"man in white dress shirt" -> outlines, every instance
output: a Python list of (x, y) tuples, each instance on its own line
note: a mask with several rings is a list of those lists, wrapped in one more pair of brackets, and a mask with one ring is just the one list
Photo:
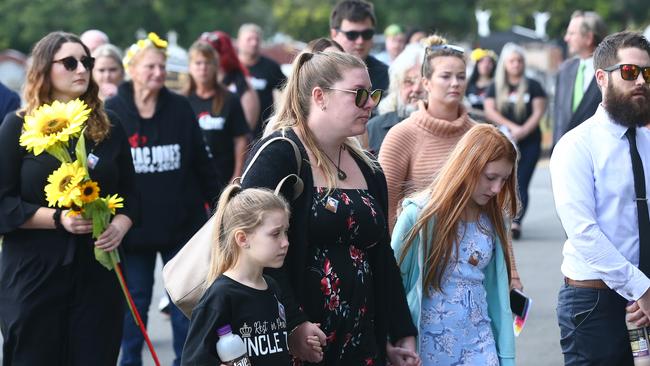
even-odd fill
[[(594, 116), (563, 136), (555, 147), (551, 158), (550, 169), (556, 209), (568, 238), (563, 249), (564, 259), (561, 268), (566, 280), (559, 293), (557, 313), (561, 334), (561, 344), (566, 365), (634, 365), (625, 322), (626, 311), (638, 325), (650, 325), (650, 242), (646, 239), (649, 228), (647, 203), (637, 204), (637, 198), (646, 199), (637, 195), (641, 182), (650, 189), (650, 130), (642, 126), (650, 120), (650, 43), (640, 33), (620, 32), (606, 37), (594, 52), (595, 74), (603, 99)], [(632, 148), (639, 152), (632, 158)]]

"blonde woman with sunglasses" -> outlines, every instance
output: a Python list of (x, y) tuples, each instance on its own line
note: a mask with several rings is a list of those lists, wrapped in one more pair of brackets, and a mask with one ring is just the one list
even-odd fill
[[(128, 141), (114, 114), (105, 112), (98, 94), (99, 88), (91, 74), (94, 64), (89, 50), (75, 34), (53, 31), (34, 45), (24, 91), (25, 106), (15, 114), (8, 115), (0, 127), (0, 235), (4, 235), (0, 260), (0, 327), (2, 331), (4, 365), (88, 365), (115, 366), (118, 357), (124, 311), (124, 300), (115, 274), (105, 268), (94, 258), (94, 247), (108, 252), (118, 248), (137, 214), (134, 173)], [(95, 157), (95, 164), (89, 164), (89, 176), (101, 186), (101, 195), (118, 194), (125, 198), (124, 208), (119, 210), (104, 233), (96, 241), (91, 238), (92, 222), (79, 216), (68, 215), (69, 210), (49, 208), (44, 190), (49, 175), (62, 164), (47, 152), (36, 156), (18, 144), (26, 115), (32, 115), (37, 108), (56, 101), (65, 103), (79, 98), (92, 109), (86, 124), (85, 136), (86, 150)], [(52, 131), (58, 127), (55, 121), (44, 121)], [(76, 146), (77, 140), (73, 138), (69, 147)]]
[[(242, 187), (274, 187), (288, 174), (298, 174), (303, 183), (303, 191), (286, 184), (282, 193), (289, 199), (299, 195), (292, 202), (288, 252), (282, 268), (268, 271), (278, 282), (284, 295), (290, 351), (306, 365), (318, 363), (329, 365), (386, 365), (387, 356), (393, 365), (418, 365), (420, 360), (414, 350), (416, 330), (410, 317), (398, 268), (389, 244), (390, 240), (387, 228), (387, 194), (384, 176), (375, 160), (359, 146), (355, 136), (364, 133), (369, 116), (381, 99), (381, 90), (373, 90), (365, 63), (357, 57), (339, 52), (304, 52), (296, 58), (272, 126), (274, 131), (253, 149), (253, 154), (269, 139), (284, 135), (300, 148), (301, 170), (297, 171), (296, 155), (288, 141), (275, 141), (262, 150), (242, 182)], [(324, 353), (316, 352), (306, 341), (315, 336), (320, 340)]]

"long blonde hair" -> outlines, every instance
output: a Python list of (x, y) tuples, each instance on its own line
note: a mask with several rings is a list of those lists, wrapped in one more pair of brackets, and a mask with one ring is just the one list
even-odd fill
[[(325, 175), (328, 189), (336, 187), (336, 167), (327, 158), (307, 124), (307, 119), (310, 112), (311, 92), (316, 87), (326, 88), (331, 86), (342, 79), (344, 72), (351, 69), (360, 68), (366, 69), (366, 65), (358, 57), (340, 52), (303, 52), (296, 57), (292, 66), (292, 73), (289, 77), (281, 99), (278, 105), (278, 111), (272, 119), (272, 125), (269, 131), (274, 131), (289, 128), (295, 128), (304, 140), (305, 145), (315, 158), (315, 166), (320, 168)], [(360, 158), (371, 168), (378, 169), (378, 163), (363, 150), (355, 137), (348, 137), (344, 143), (345, 147), (356, 156)]]
[(265, 188), (252, 188), (242, 189), (238, 184), (231, 184), (225, 188), (220, 197), (215, 213), (214, 242), (212, 246), (210, 264), (206, 285), (210, 286), (217, 277), (236, 264), (239, 252), (234, 233), (241, 230), (248, 234), (255, 230), (264, 221), (264, 215), (271, 211), (279, 210), (285, 212), (289, 217), (290, 213), (289, 205), (284, 198)]
[(509, 102), (508, 97), (510, 93), (505, 65), (512, 54), (516, 53), (520, 55), (524, 62), (524, 72), (518, 85), (516, 91), (516, 99), (514, 111), (514, 115), (519, 119), (526, 115), (526, 103), (524, 99), (524, 95), (528, 90), (528, 82), (525, 76), (525, 52), (523, 48), (513, 43), (508, 43), (503, 47), (496, 66), (494, 82), (495, 83), (496, 99), (495, 97), (497, 110), (502, 113), (506, 110), (506, 106)]
[[(399, 261), (401, 264), (414, 241), (421, 232), (423, 238), (432, 238), (430, 243), (422, 243), (425, 263), (424, 288), (433, 288), (440, 291), (442, 286), (442, 278), (449, 264), (458, 258), (452, 257), (454, 248), (458, 249), (458, 231), (459, 223), (482, 174), (487, 164), (497, 160), (504, 159), (513, 164), (513, 170), (499, 194), (485, 205), (480, 207), (480, 211), (486, 214), (501, 242), (508, 270), (510, 274), (510, 254), (504, 216), (513, 218), (517, 211), (516, 170), (517, 151), (514, 146), (496, 127), (486, 124), (479, 124), (470, 129), (457, 144), (437, 177), (429, 187), (415, 196), (427, 195), (427, 201), (412, 229), (407, 233)], [(433, 232), (429, 233), (429, 222), (435, 217)]]
[[(27, 78), (24, 88), (25, 107), (18, 111), (19, 115), (29, 115), (42, 105), (53, 102), (52, 91), (52, 85), (50, 79), (50, 75), (55, 55), (64, 43), (77, 43), (81, 45), (86, 55), (90, 57), (90, 51), (75, 34), (56, 31), (48, 34), (35, 44), (31, 54), (32, 60), (27, 71)], [(88, 88), (79, 98), (92, 110), (86, 124), (85, 136), (91, 139), (97, 144), (106, 138), (110, 134), (111, 124), (105, 112), (103, 103), (99, 97), (99, 88), (92, 76), (92, 70), (87, 70), (90, 74)]]

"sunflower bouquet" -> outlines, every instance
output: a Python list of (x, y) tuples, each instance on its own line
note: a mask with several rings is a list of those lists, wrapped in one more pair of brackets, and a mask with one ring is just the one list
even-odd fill
[[(96, 156), (86, 153), (84, 132), (86, 122), (91, 112), (85, 102), (77, 99), (64, 103), (56, 101), (49, 105), (45, 104), (36, 109), (31, 115), (26, 115), (19, 144), (37, 156), (46, 151), (61, 162), (61, 166), (49, 175), (44, 189), (48, 206), (68, 209), (67, 215), (79, 215), (92, 221), (92, 237), (97, 240), (109, 225), (111, 216), (116, 215), (116, 208), (122, 208), (124, 199), (116, 194), (100, 197), (100, 185), (91, 179), (88, 170), (89, 164), (95, 164), (90, 160)], [(94, 246), (94, 253), (96, 260), (109, 270), (114, 270), (119, 282), (134, 320), (143, 334), (156, 365), (160, 363), (126, 284), (122, 271), (118, 252), (114, 250), (107, 252)], [(69, 146), (76, 138), (76, 143), (72, 154)]]
[[(123, 199), (117, 195), (109, 195), (103, 198), (99, 196), (100, 188), (98, 183), (90, 179), (88, 171), (88, 155), (86, 154), (84, 132), (85, 124), (91, 111), (83, 101), (77, 99), (66, 103), (55, 101), (50, 105), (43, 105), (36, 109), (33, 114), (25, 116), (23, 131), (20, 137), (20, 144), (36, 156), (46, 152), (58, 159), (61, 163), (60, 167), (50, 174), (47, 180), (48, 184), (44, 188), (49, 207), (56, 207), (69, 210), (68, 215), (80, 215), (84, 218), (92, 221), (92, 237), (96, 239), (102, 234), (109, 224), (111, 216), (115, 214), (116, 208), (123, 208)], [(108, 253), (95, 247), (95, 257), (107, 269), (112, 270), (119, 261), (117, 254), (112, 252)], [(76, 143), (73, 156), (70, 151), (70, 143), (76, 139)]]

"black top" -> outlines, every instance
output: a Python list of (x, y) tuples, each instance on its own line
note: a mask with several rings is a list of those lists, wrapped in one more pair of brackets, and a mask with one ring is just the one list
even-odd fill
[(221, 185), (227, 184), (227, 180), (232, 176), (235, 163), (234, 144), (234, 138), (246, 135), (249, 131), (239, 99), (236, 95), (228, 91), (224, 91), (224, 99), (222, 109), (218, 115), (213, 115), (211, 111), (214, 97), (206, 99), (202, 99), (195, 94), (191, 94), (188, 98), (203, 133), (203, 137), (206, 144), (210, 149), (218, 171), (221, 178)]
[(403, 120), (396, 111), (378, 115), (370, 119), (367, 125), (368, 137), (368, 147), (371, 153), (378, 156), (381, 145), (389, 130), (398, 123)]
[[(307, 266), (310, 249), (313, 244), (309, 242), (308, 222), (314, 197), (310, 194), (313, 186), (313, 179), (307, 153), (302, 143), (293, 130), (287, 130), (285, 135), (298, 145), (303, 161), (299, 174), (304, 184), (305, 190), (291, 204), (291, 213), (289, 239), (290, 244), (288, 253), (282, 268), (276, 270), (266, 269), (267, 273), (274, 277), (281, 288), (287, 313), (288, 330), (310, 319), (299, 307), (305, 302), (306, 293), (304, 271)], [(374, 276), (375, 312), (375, 334), (380, 355), (378, 366), (385, 358), (385, 344), (388, 336), (393, 341), (409, 336), (417, 336), (417, 330), (413, 324), (406, 300), (400, 272), (390, 246), (390, 236), (387, 229), (381, 231), (381, 239), (378, 244), (368, 249), (368, 259)], [(265, 148), (249, 171), (242, 183), (242, 187), (265, 187), (274, 189), (279, 181), (290, 174), (295, 174), (297, 170), (294, 151), (288, 142), (278, 141)], [(355, 157), (368, 186), (368, 192), (379, 201), (382, 212), (388, 212), (387, 188), (383, 172), (371, 169), (359, 157)], [(282, 135), (279, 130), (256, 144), (251, 157), (266, 140)], [(284, 184), (282, 193), (289, 201), (292, 196), (292, 184)]]
[(487, 96), (488, 90), (491, 84), (484, 87), (480, 87), (475, 83), (470, 83), (467, 87), (465, 95), (472, 108), (480, 110), (484, 110), (484, 102)]
[(126, 237), (126, 250), (168, 248), (186, 242), (207, 219), (204, 204), (216, 202), (220, 189), (219, 178), (214, 161), (210, 158), (192, 108), (186, 98), (163, 88), (159, 93), (153, 118), (145, 119), (140, 116), (134, 101), (132, 83), (121, 84), (118, 90), (118, 94), (106, 102), (106, 108), (117, 113), (129, 139), (133, 161), (136, 173), (136, 186), (142, 199), (142, 211), (141, 224), (132, 228)]
[[(524, 115), (518, 118), (515, 114), (515, 108), (517, 95), (516, 93), (517, 85), (508, 85), (509, 87), (508, 103), (506, 103), (504, 109), (499, 111), (504, 117), (519, 125), (523, 125), (528, 118), (532, 115), (532, 108), (533, 100), (538, 97), (546, 97), (546, 93), (539, 83), (535, 79), (526, 78), (528, 85), (528, 89), (524, 96), (526, 111)], [(521, 141), (522, 143), (530, 139), (537, 139), (541, 138), (541, 131), (538, 125), (538, 127)], [(492, 83), (488, 89), (487, 96), (486, 98), (496, 98), (496, 90), (495, 83)]]
[(223, 85), (225, 85), (228, 89), (230, 91), (236, 94), (239, 98), (250, 88), (247, 82), (246, 77), (241, 71), (237, 70), (225, 75), (222, 81)]
[(183, 350), (181, 365), (190, 366), (213, 366), (221, 363), (216, 351), (216, 344), (219, 338), (216, 330), (225, 325), (231, 325), (233, 334), (241, 336), (247, 348), (249, 358), (253, 366), (289, 366), (290, 362), (287, 343), (288, 336), (285, 313), (277, 283), (271, 277), (263, 276), (269, 287), (265, 290), (258, 290), (242, 284), (222, 274), (211, 285), (193, 310), (188, 333)]
[(8, 114), (16, 110), (20, 107), (20, 98), (18, 94), (6, 87), (4, 84), (0, 83), (0, 124), (4, 117)]
[(261, 137), (264, 125), (273, 112), (273, 90), (280, 89), (285, 82), (286, 78), (278, 64), (274, 61), (264, 56), (260, 56), (258, 61), (255, 65), (247, 67), (251, 76), (250, 81), (253, 88), (257, 91), (260, 101), (260, 117), (256, 126), (253, 137), (257, 138)]
[(388, 66), (373, 56), (369, 54), (365, 61), (367, 66), (372, 86), (372, 89), (381, 89), (387, 92), (389, 85)]
[[(6, 250), (11, 245), (11, 253), (19, 253), (21, 261), (28, 261), (32, 258), (54, 265), (71, 263), (76, 247), (80, 245), (93, 245), (91, 235), (74, 235), (62, 230), (34, 229), (19, 229), (39, 208), (48, 206), (44, 190), (49, 175), (62, 164), (56, 159), (45, 151), (36, 157), (18, 144), (24, 120), (12, 113), (7, 115), (0, 128), (0, 234), (4, 234), (4, 244)], [(126, 136), (115, 115), (109, 112), (108, 116), (113, 125), (108, 136), (96, 146), (91, 139), (86, 138), (86, 150), (99, 158), (95, 167), (89, 170), (90, 178), (99, 184), (101, 196), (118, 194), (125, 199), (124, 208), (116, 211), (129, 217), (137, 223), (138, 209), (138, 202), (135, 190), (134, 170)], [(75, 146), (77, 141), (72, 141), (70, 147)]]

